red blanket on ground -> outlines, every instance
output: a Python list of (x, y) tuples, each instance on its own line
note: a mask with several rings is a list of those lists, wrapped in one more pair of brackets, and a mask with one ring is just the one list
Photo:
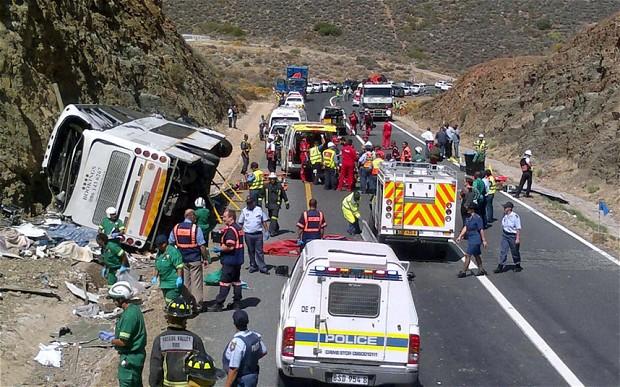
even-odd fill
[[(297, 241), (293, 239), (286, 239), (284, 240), (278, 240), (264, 244), (263, 248), (264, 254), (268, 255), (281, 256), (298, 257), (300, 253), (300, 249), (297, 245)], [(346, 237), (336, 234), (328, 234), (324, 236), (324, 240), (346, 240)]]

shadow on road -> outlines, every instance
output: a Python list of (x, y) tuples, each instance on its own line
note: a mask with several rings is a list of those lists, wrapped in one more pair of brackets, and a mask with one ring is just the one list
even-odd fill
[(416, 242), (407, 242), (399, 243), (395, 242), (389, 244), (393, 249), (400, 260), (406, 261), (427, 262), (455, 262), (461, 259), (463, 255), (459, 248), (454, 243), (440, 244), (436, 244)]

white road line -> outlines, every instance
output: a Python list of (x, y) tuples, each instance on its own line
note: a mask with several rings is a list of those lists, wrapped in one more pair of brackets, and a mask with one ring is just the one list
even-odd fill
[(532, 212), (564, 232), (571, 236), (591, 249), (597, 252), (607, 259), (615, 264), (620, 266), (620, 261), (616, 258), (610, 254), (586, 240), (582, 237), (550, 218), (524, 202), (503, 191), (498, 191), (505, 196), (510, 200), (518, 203), (522, 206), (528, 209)]
[[(506, 193), (502, 191), (498, 191), (501, 193), (511, 199), (517, 202), (537, 215), (548, 222), (557, 227), (557, 228), (571, 236), (593, 250), (593, 251), (597, 252), (610, 261), (620, 266), (620, 262), (617, 258), (591, 243), (586, 240), (582, 237), (568, 229), (552, 219), (520, 200), (517, 199)], [(393, 123), (393, 125), (404, 133), (417, 141), (424, 143), (423, 141), (409, 132), (397, 125), (398, 124)]]
[[(585, 386), (559, 357), (553, 350), (521, 314), (506, 298), (486, 276), (475, 276), (484, 287), (514, 322), (530, 341), (541, 353), (549, 362), (550, 364), (567, 383), (571, 386)], [(472, 261), (469, 266), (470, 269), (477, 269), (477, 267)], [(463, 251), (459, 245), (455, 243), (454, 244), (462, 253)], [(460, 260), (464, 261), (464, 257)]]

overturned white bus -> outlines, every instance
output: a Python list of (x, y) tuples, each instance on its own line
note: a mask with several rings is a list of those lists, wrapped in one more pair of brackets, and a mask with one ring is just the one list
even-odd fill
[(55, 125), (48, 144), (42, 165), (47, 176), (49, 188), (62, 214), (81, 226), (97, 228), (105, 214), (105, 209), (110, 206), (117, 207), (120, 218), (124, 220), (126, 227), (123, 243), (140, 249), (159, 232), (168, 232), (173, 224), (183, 219), (184, 210), (191, 207), (198, 196), (208, 197), (214, 174), (221, 158), (231, 154), (232, 146), (225, 136), (214, 131), (164, 119), (160, 116), (151, 116), (117, 107), (98, 105), (67, 105)]

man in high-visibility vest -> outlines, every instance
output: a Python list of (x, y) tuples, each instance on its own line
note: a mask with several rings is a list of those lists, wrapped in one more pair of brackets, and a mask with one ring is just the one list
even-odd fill
[(312, 168), (313, 176), (313, 184), (319, 184), (319, 178), (321, 174), (322, 168), (322, 159), (321, 146), (319, 142), (315, 140), (314, 146), (310, 148), (309, 152), (310, 158), (310, 163)]
[(193, 209), (186, 209), (184, 216), (184, 221), (175, 225), (169, 236), (169, 244), (174, 244), (181, 253), (183, 260), (183, 283), (191, 295), (190, 300), (196, 313), (201, 312), (203, 305), (203, 266), (208, 266), (208, 253), (204, 236), (201, 229), (196, 223), (196, 217)]
[(301, 247), (312, 240), (323, 238), (325, 229), (327, 225), (325, 219), (323, 212), (317, 209), (317, 200), (313, 198), (309, 200), (308, 205), (309, 209), (303, 212), (297, 223), (299, 231), (297, 244)]
[(258, 206), (262, 206), (262, 202), (264, 194), (264, 175), (263, 171), (259, 169), (257, 162), (252, 162), (251, 167), (252, 173), (248, 176), (247, 181), (249, 185), (250, 195)]
[(485, 170), (485, 176), (482, 181), (484, 182), (487, 190), (485, 204), (486, 202), (486, 210), (485, 212), (487, 220), (487, 223), (491, 223), (495, 220), (493, 215), (493, 204), (494, 196), (497, 191), (497, 186), (496, 181), (490, 169)]
[(371, 191), (373, 195), (376, 193), (377, 181), (377, 177), (382, 163), (383, 163), (385, 156), (383, 150), (379, 150), (375, 152), (377, 156), (373, 159), (372, 163), (372, 167), (370, 180), (371, 184)]
[(484, 164), (486, 156), (487, 147), (488, 147), (484, 137), (484, 134), (480, 133), (478, 137), (478, 139), (474, 144), (475, 156), (474, 154), (473, 162), (481, 162)]
[(361, 195), (357, 190), (344, 198), (342, 202), (342, 212), (345, 219), (349, 224), (347, 230), (350, 235), (361, 234), (361, 229), (359, 223), (359, 219), (361, 215), (359, 211), (359, 203)]
[(324, 175), (324, 186), (325, 190), (331, 190), (336, 189), (337, 184), (336, 175), (336, 154), (335, 145), (333, 142), (329, 142), (326, 149), (322, 152)]
[(412, 156), (411, 149), (407, 141), (404, 141), (403, 144), (403, 149), (401, 155), (401, 162), (411, 162)]

